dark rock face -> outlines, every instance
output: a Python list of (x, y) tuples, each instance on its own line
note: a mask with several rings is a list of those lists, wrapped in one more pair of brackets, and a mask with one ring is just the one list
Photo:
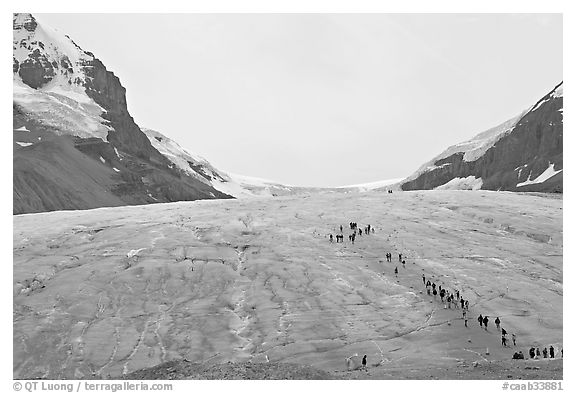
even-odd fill
[(562, 118), (563, 96), (555, 97), (554, 92), (563, 84), (561, 83), (551, 92), (538, 101), (533, 109), (520, 118), (511, 132), (501, 138), (478, 159), (474, 161), (463, 161), (464, 153), (457, 153), (433, 163), (437, 168), (423, 173), (415, 179), (402, 184), (402, 190), (417, 190), (432, 189), (446, 183), (452, 179), (471, 176), (479, 177), (483, 179), (482, 189), (493, 190), (555, 192), (562, 192), (562, 172), (557, 174), (543, 183), (520, 186), (516, 185), (529, 179), (533, 180), (548, 168), (550, 164), (554, 164), (554, 170), (557, 171), (563, 168), (563, 125)]
[(26, 30), (30, 32), (32, 32), (36, 30), (37, 24), (36, 19), (30, 14), (25, 14), (25, 17), (23, 22), (21, 25), (14, 17), (13, 22), (13, 30), (16, 30), (22, 27)]
[(44, 85), (53, 79), (55, 75), (55, 66), (41, 53), (39, 49), (36, 49), (28, 56), (29, 57), (20, 64), (18, 72), (24, 83), (33, 88), (38, 88)]
[(87, 76), (87, 80), (85, 86), (87, 95), (108, 112), (101, 116), (109, 121), (114, 130), (108, 134), (108, 141), (119, 148), (125, 151), (144, 159), (152, 159), (167, 165), (170, 164), (163, 156), (154, 149), (146, 136), (135, 123), (132, 117), (127, 110), (126, 91), (116, 76), (107, 70), (100, 60), (94, 59), (91, 63), (84, 65), (84, 70)]

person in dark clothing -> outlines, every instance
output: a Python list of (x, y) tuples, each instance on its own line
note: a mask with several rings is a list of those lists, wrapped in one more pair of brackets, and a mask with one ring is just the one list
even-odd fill
[(465, 302), (465, 307), (468, 311), (469, 305), (469, 303), (467, 299)]
[(543, 358), (547, 358), (548, 356), (548, 352), (546, 347), (545, 347), (542, 352)]
[(331, 234), (330, 233), (329, 237), (331, 244), (333, 241), (333, 235)]
[(461, 308), (464, 309), (464, 299), (462, 298), (460, 298)]
[(434, 283), (432, 283), (432, 287), (435, 291), (436, 287), (436, 284)]
[(343, 230), (343, 228), (341, 224), (340, 226), (340, 232), (344, 231)]
[(437, 294), (437, 290), (435, 289), (433, 289), (433, 296), (436, 296)]
[(402, 259), (402, 264), (405, 269), (405, 262), (407, 261), (403, 260)]
[(532, 346), (532, 348), (530, 348), (529, 353), (530, 358), (534, 358), (535, 356), (535, 350)]
[(485, 329), (486, 331), (487, 329), (487, 327), (489, 320), (487, 316), (484, 316), (483, 322)]
[(422, 274), (423, 284), (427, 284), (426, 283), (425, 275), (423, 274)]
[(512, 337), (513, 345), (516, 346), (516, 336), (513, 332)]
[(398, 271), (397, 267), (396, 266), (394, 272), (397, 277)]
[(501, 337), (501, 345), (504, 347), (508, 346), (506, 344), (506, 338), (503, 334)]
[(540, 349), (538, 348), (536, 348), (536, 356), (538, 356), (538, 358), (541, 354), (540, 353)]
[(362, 360), (362, 367), (365, 368), (366, 368), (367, 364), (367, 355), (364, 355), (364, 356)]
[(430, 280), (427, 280), (426, 284), (426, 288), (427, 287), (431, 286), (431, 284)]
[(398, 256), (399, 260), (400, 263), (402, 260), (402, 254), (399, 254), (399, 258)]
[(460, 300), (460, 294), (458, 290), (456, 293), (457, 300)]
[(505, 336), (507, 333), (507, 332), (503, 327), (501, 330), (501, 334)]
[(550, 358), (554, 358), (555, 350), (553, 346), (551, 345), (549, 350)]
[(499, 317), (496, 317), (495, 322), (497, 329), (498, 331), (500, 328), (500, 321)]
[(361, 237), (362, 233), (362, 229), (359, 229), (359, 234)]
[(483, 317), (480, 313), (480, 315), (477, 319), (481, 327), (482, 327), (483, 319)]

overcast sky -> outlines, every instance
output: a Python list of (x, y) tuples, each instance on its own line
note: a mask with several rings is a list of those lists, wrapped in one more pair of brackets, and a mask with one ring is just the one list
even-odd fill
[(126, 89), (129, 110), (138, 125), (160, 131), (194, 154), (202, 155), (221, 170), (297, 185), (336, 186), (404, 177), (449, 146), (467, 139), (514, 116), (537, 101), (563, 79), (562, 60), (562, 15), (556, 14), (156, 14), (34, 14), (39, 20), (70, 36), (81, 48), (90, 51), (118, 76)]

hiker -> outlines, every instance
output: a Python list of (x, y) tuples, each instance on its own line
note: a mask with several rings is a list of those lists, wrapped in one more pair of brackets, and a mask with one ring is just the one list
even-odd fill
[(398, 275), (398, 270), (396, 266), (394, 271), (396, 276)]
[(426, 283), (426, 287), (430, 287), (431, 285), (431, 283), (429, 279)]
[(407, 261), (403, 260), (402, 259), (402, 264), (405, 269), (405, 262)]
[(434, 283), (432, 283), (432, 288), (435, 289), (436, 288), (436, 284)]
[(501, 345), (504, 347), (506, 347), (506, 338), (503, 334), (501, 337)]
[(468, 327), (468, 319), (465, 315), (464, 317), (464, 326), (467, 327)]
[(447, 298), (447, 303), (449, 310), (451, 307), (451, 299), (449, 295)]
[(498, 330), (500, 330), (500, 321), (499, 317), (496, 317), (495, 322), (497, 329)]
[(489, 320), (487, 316), (484, 316), (483, 322), (485, 327), (485, 330), (487, 330), (487, 327)]
[(343, 228), (341, 224), (340, 226), (340, 232), (344, 231), (343, 230)]
[(522, 351), (520, 350), (518, 354), (519, 357), (517, 358), (521, 359), (525, 359)]
[(461, 308), (464, 309), (464, 303), (465, 303), (463, 298), (460, 298)]
[(554, 356), (555, 350), (553, 346), (551, 345), (549, 350), (550, 358), (554, 358)]
[(458, 291), (456, 291), (457, 300), (460, 300), (460, 292)]
[(331, 244), (333, 241), (333, 235), (331, 234), (330, 233), (329, 237)]
[(467, 315), (466, 310), (463, 310), (462, 312), (463, 318), (466, 318), (466, 313)]
[(355, 234), (352, 234), (352, 244), (354, 244), (355, 238)]
[(435, 298), (437, 294), (437, 290), (435, 289), (433, 289), (433, 295)]
[(547, 358), (548, 356), (548, 351), (546, 347), (545, 347), (542, 352), (543, 358)]
[(376, 232), (375, 231), (374, 228), (371, 228), (372, 233)]
[(403, 261), (402, 260), (402, 255), (403, 254), (399, 253), (399, 262)]
[(423, 274), (422, 274), (423, 284), (427, 284), (426, 283), (425, 275)]
[(359, 232), (360, 237), (362, 234), (362, 230), (360, 227)]
[(465, 308), (468, 310), (469, 303), (467, 299), (465, 302)]
[(367, 364), (367, 355), (365, 354), (362, 360), (362, 367), (365, 368), (366, 368)]
[(430, 295), (430, 291), (431, 293), (430, 288), (430, 287), (427, 286), (426, 288), (427, 290), (427, 294)]
[(529, 353), (530, 358), (534, 358), (535, 356), (534, 348), (532, 348), (534, 347), (530, 348)]
[(512, 337), (513, 345), (516, 346), (516, 336), (513, 332)]
[(507, 333), (507, 332), (503, 327), (501, 330), (502, 335), (506, 335)]
[(536, 356), (539, 357), (540, 357), (541, 353), (540, 355), (540, 349), (538, 348), (536, 348)]
[(445, 295), (445, 290), (441, 289), (440, 290), (440, 295), (442, 303)]

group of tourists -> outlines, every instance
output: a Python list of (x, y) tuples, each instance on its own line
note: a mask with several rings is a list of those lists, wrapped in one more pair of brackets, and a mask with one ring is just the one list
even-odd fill
[[(542, 356), (542, 358), (555, 358), (555, 349), (551, 344), (548, 350), (545, 346), (541, 352), (539, 348), (533, 348), (535, 347), (530, 348), (529, 353), (530, 359), (539, 358)], [(563, 349), (561, 349), (561, 355), (563, 358)]]
[[(362, 234), (368, 235), (375, 232), (375, 229), (369, 223), (364, 229), (358, 228), (358, 224), (355, 222), (350, 222), (349, 227), (352, 232), (348, 236), (349, 241), (354, 244), (356, 239), (356, 235), (362, 236)], [(329, 240), (332, 244), (336, 237), (336, 243), (344, 243), (343, 226), (340, 224), (339, 229), (340, 233), (335, 235), (329, 233)]]
[[(426, 278), (425, 274), (422, 274), (422, 281), (428, 295), (440, 300), (444, 305), (444, 309), (461, 309), (464, 326), (468, 328), (468, 321), (469, 301), (462, 296), (459, 290), (452, 290)], [(374, 233), (374, 229), (370, 224), (361, 229), (356, 222), (349, 222), (349, 228), (353, 232), (349, 234), (349, 240), (353, 245), (358, 235)], [(549, 348), (545, 347), (542, 351), (538, 348), (530, 348), (529, 353), (530, 359), (539, 358), (555, 358), (555, 349), (551, 344)], [(501, 332), (501, 347), (509, 347), (509, 341), (508, 332), (501, 325), (501, 320), (499, 316), (495, 316), (494, 323), (497, 330)], [(477, 319), (480, 327), (487, 331), (490, 320), (489, 316), (480, 314)], [(335, 235), (337, 243), (344, 243), (343, 226), (339, 226), (340, 233)], [(523, 352), (521, 351), (514, 352), (513, 359), (525, 359)], [(405, 268), (406, 260), (402, 253), (398, 253), (398, 262), (402, 264)], [(516, 347), (516, 334), (511, 332), (510, 337), (512, 345)], [(385, 254), (387, 262), (392, 262), (392, 253), (388, 252)], [(367, 364), (367, 356), (362, 357), (362, 368), (366, 368)], [(398, 266), (395, 266), (394, 271), (395, 276), (398, 277)], [(333, 242), (333, 235), (329, 234), (330, 242)], [(349, 365), (352, 357), (346, 359)], [(563, 357), (563, 350), (561, 350), (562, 355)]]

